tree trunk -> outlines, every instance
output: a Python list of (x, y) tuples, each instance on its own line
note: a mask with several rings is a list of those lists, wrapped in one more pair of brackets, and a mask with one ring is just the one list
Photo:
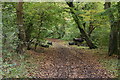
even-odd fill
[(93, 25), (93, 22), (90, 21), (88, 33), (89, 38), (90, 37), (92, 33), (95, 28)]
[(73, 2), (66, 2), (70, 8), (71, 13), (73, 18), (77, 25), (81, 33), (85, 39), (86, 42), (90, 49), (93, 49), (97, 47), (92, 43), (92, 41), (89, 37), (88, 35), (80, 25), (81, 25), (81, 24), (78, 17), (74, 12), (74, 10), (76, 10), (74, 7)]
[[(120, 20), (119, 19), (118, 26), (118, 55), (119, 55), (120, 55), (120, 24)], [(119, 56), (119, 60), (120, 58)]]
[(118, 54), (118, 31), (117, 26), (118, 28), (117, 22), (115, 22), (111, 25), (111, 29), (109, 43), (109, 53), (108, 51), (109, 55), (110, 56), (113, 54)]
[(17, 22), (19, 33), (18, 32), (19, 43), (17, 48), (17, 52), (20, 53), (20, 54), (25, 52), (25, 47), (26, 49), (25, 42), (26, 38), (25, 34), (25, 30), (23, 24), (23, 2), (19, 2), (17, 5), (16, 11), (17, 17)]
[[(120, 5), (120, 0), (117, 5), (118, 7), (118, 55), (119, 55), (120, 55)], [(119, 56), (119, 60), (120, 58)]]
[(40, 42), (39, 40), (41, 32), (41, 27), (43, 24), (43, 20), (44, 12), (39, 16), (41, 16), (40, 25), (39, 30), (38, 28), (38, 33), (36, 38), (37, 40), (35, 44), (35, 49), (36, 51), (37, 47)]
[(28, 25), (26, 31), (25, 29), (26, 37), (26, 44), (27, 50), (30, 50), (31, 42), (32, 41), (31, 36), (32, 28), (31, 28), (33, 25), (34, 24), (30, 22)]
[[(110, 56), (114, 54), (118, 54), (118, 20), (116, 23), (115, 21), (113, 13), (110, 11), (109, 14), (110, 22), (111, 32), (110, 30), (109, 44), (109, 48), (108, 55)], [(106, 2), (104, 6), (106, 10), (107, 9), (111, 7), (111, 2)], [(112, 21), (111, 22), (111, 20), (112, 20)]]

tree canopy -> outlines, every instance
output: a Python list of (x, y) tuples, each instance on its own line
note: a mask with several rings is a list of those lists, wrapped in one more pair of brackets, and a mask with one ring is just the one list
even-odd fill
[[(82, 78), (86, 76), (92, 78), (96, 76), (106, 78), (117, 76), (117, 62), (116, 57), (119, 58), (120, 52), (120, 2), (74, 2), (69, 2), (40, 2), (6, 2), (2, 3), (2, 10), (0, 7), (0, 14), (2, 11), (2, 25), (3, 23), (2, 30), (3, 30), (2, 37), (2, 43), (1, 44), (3, 48), (3, 64), (4, 70), (3, 68), (4, 73), (0, 72), (5, 77), (10, 77), (31, 76), (32, 73), (34, 77), (35, 76), (44, 77), (50, 75), (54, 76), (53, 74), (57, 75), (58, 78), (62, 77), (66, 77), (75, 78), (75, 76), (82, 77)], [(112, 75), (108, 74), (107, 71), (98, 63), (101, 63), (107, 66), (108, 70), (112, 70), (111, 73)], [(31, 70), (26, 72), (22, 72), (23, 69)], [(75, 71), (69, 72), (73, 70), (75, 66)], [(54, 68), (50, 73), (51, 68)], [(48, 71), (45, 74), (44, 71)], [(6, 68), (6, 64), (7, 66), (9, 68)], [(64, 69), (61, 67), (63, 65)], [(73, 73), (71, 76), (68, 74), (72, 74)], [(55, 73), (51, 73), (52, 71)]]

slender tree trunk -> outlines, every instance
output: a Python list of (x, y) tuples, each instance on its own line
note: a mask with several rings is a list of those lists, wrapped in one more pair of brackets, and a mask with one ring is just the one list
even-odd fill
[(41, 16), (40, 25), (36, 39), (37, 39), (36, 43), (35, 44), (35, 49), (36, 51), (38, 44), (41, 42), (39, 40), (41, 32), (41, 28), (40, 28), (43, 24), (43, 20), (44, 12), (39, 16)]
[(95, 28), (93, 25), (94, 24), (90, 21), (89, 29), (88, 34), (89, 38), (90, 37), (92, 33)]
[(74, 10), (76, 10), (74, 7), (73, 2), (66, 2), (70, 8), (71, 13), (73, 18), (77, 25), (83, 37), (85, 37), (85, 40), (90, 49), (93, 49), (97, 47), (92, 43), (92, 41), (89, 37), (88, 35), (81, 26), (81, 24), (78, 17), (74, 12)]
[[(40, 27), (36, 38), (37, 40), (35, 44), (35, 49), (36, 51), (39, 41), (39, 39), (41, 31), (39, 30), (41, 30)], [(41, 21), (41, 27), (42, 25), (42, 19)]]
[[(118, 7), (118, 55), (119, 55), (120, 55), (120, 5), (120, 0), (117, 5)], [(119, 56), (119, 60), (120, 58)]]
[(31, 43), (33, 39), (31, 39), (31, 34), (33, 27), (33, 21), (32, 21), (34, 17), (33, 15), (30, 19), (30, 22), (26, 24), (25, 24), (27, 28), (25, 29), (26, 37), (26, 44), (27, 50), (30, 50)]
[(32, 28), (31, 28), (33, 25), (34, 24), (30, 22), (28, 25), (26, 31), (25, 29), (26, 37), (26, 44), (27, 50), (30, 50), (31, 42), (31, 36)]
[[(120, 20), (119, 19), (118, 26), (118, 55), (119, 55), (120, 55), (120, 24)], [(119, 60), (120, 58), (119, 56)]]
[(17, 52), (20, 53), (20, 54), (25, 52), (25, 47), (26, 49), (25, 42), (26, 38), (25, 34), (25, 30), (23, 24), (23, 2), (18, 2), (16, 10), (17, 18), (17, 22), (19, 33), (18, 32), (19, 43), (17, 48)]

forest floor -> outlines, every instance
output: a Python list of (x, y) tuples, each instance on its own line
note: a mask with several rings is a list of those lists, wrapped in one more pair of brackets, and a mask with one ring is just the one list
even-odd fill
[(27, 51), (27, 55), (28, 53), (31, 57), (26, 58), (25, 60), (28, 65), (26, 65), (26, 69), (28, 70), (28, 73), (25, 75), (29, 77), (42, 78), (115, 78), (115, 75), (110, 73), (98, 60), (99, 60), (98, 56), (95, 55), (88, 51), (85, 51), (85, 49), (75, 48), (77, 47), (70, 46), (63, 41), (62, 40), (54, 39), (49, 39), (49, 41), (52, 41), (53, 45), (49, 48), (42, 48), (38, 47), (36, 51), (36, 52), (32, 50)]

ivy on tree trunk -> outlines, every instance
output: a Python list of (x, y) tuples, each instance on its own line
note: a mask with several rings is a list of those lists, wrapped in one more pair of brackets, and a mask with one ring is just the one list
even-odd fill
[(17, 52), (21, 54), (25, 52), (26, 47), (25, 43), (26, 39), (25, 30), (23, 23), (23, 2), (18, 2), (16, 9), (17, 19), (18, 31), (19, 31), (18, 36), (19, 41), (17, 49)]

